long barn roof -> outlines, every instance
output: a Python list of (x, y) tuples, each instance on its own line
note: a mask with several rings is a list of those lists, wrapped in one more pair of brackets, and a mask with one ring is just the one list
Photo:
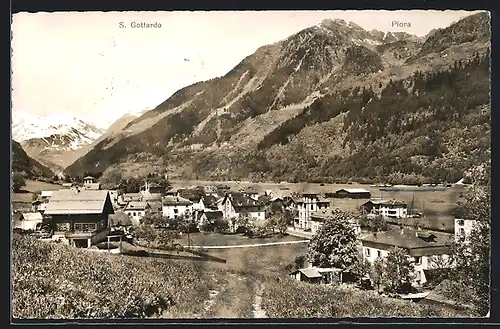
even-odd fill
[(51, 198), (46, 207), (45, 214), (49, 215), (70, 214), (99, 214), (104, 212), (106, 201), (109, 200), (107, 190), (61, 190), (57, 191), (54, 191)]

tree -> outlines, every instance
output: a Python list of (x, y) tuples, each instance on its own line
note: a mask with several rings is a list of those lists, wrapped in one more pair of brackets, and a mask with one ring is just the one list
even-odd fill
[[(452, 282), (445, 294), (449, 298), (456, 301), (461, 304), (471, 305), (473, 309), (478, 315), (483, 316), (489, 311), (490, 305), (490, 280), (491, 224), (491, 182), (490, 177), (484, 178), (475, 178), (476, 183), (466, 195), (466, 201), (463, 205), (463, 219), (472, 219), (476, 221), (469, 235), (459, 238), (452, 246), (450, 253), (451, 261), (454, 266), (449, 272), (448, 277)], [(486, 182), (486, 186), (479, 185)]]
[(308, 254), (309, 260), (313, 265), (323, 267), (335, 267), (344, 269), (349, 268), (355, 264), (357, 260), (356, 234), (352, 224), (355, 220), (352, 214), (335, 208), (332, 213), (332, 217), (326, 221), (312, 238), (308, 247)]
[(22, 187), (26, 186), (26, 183), (24, 178), (20, 173), (16, 172), (14, 172), (12, 176), (12, 184), (13, 190), (14, 192), (18, 192), (20, 191)]
[(283, 213), (279, 215), (278, 215), (276, 219), (276, 228), (277, 228), (279, 233), (281, 234), (285, 234), (287, 230), (288, 226), (288, 220), (287, 216)]
[(155, 227), (164, 227), (165, 225), (165, 220), (162, 213), (160, 211), (151, 209), (149, 208), (150, 209), (146, 210), (145, 214), (141, 220), (141, 224), (150, 226)]
[(117, 187), (119, 185), (123, 178), (121, 170), (115, 167), (110, 167), (104, 172), (100, 178), (100, 182), (104, 189), (105, 188), (109, 188), (113, 189)]
[(384, 258), (380, 257), (378, 257), (374, 262), (371, 267), (370, 276), (373, 282), (376, 286), (377, 288), (377, 292), (380, 292), (380, 286), (384, 279), (385, 266), (385, 262)]
[(367, 275), (369, 275), (371, 270), (371, 266), (369, 262), (368, 261), (364, 259), (363, 255), (360, 253), (357, 254), (357, 259), (355, 263), (351, 268), (351, 272), (355, 275), (357, 279), (360, 279)]
[(413, 265), (405, 251), (401, 248), (396, 247), (389, 252), (385, 260), (385, 265), (383, 275), (383, 281), (385, 286), (388, 291), (393, 292), (408, 292), (408, 288), (411, 281), (412, 276), (413, 272)]

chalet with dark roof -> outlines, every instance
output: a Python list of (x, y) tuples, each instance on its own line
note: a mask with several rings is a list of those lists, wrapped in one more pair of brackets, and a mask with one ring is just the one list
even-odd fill
[(78, 247), (89, 247), (104, 240), (109, 232), (108, 223), (108, 215), (115, 213), (107, 190), (95, 190), (75, 189), (73, 190), (64, 190), (54, 191), (50, 200), (48, 203), (44, 214), (50, 217), (51, 221), (51, 227), (54, 232), (53, 238)]
[(265, 220), (265, 205), (241, 193), (232, 193), (230, 194), (226, 194), (220, 205), (220, 209), (224, 215), (224, 219), (235, 221), (238, 218), (244, 216), (254, 220), (258, 220), (262, 221)]

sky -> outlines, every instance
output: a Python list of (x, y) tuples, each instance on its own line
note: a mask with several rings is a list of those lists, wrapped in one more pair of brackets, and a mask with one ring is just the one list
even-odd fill
[[(467, 11), (293, 11), (187, 12), (89, 12), (17, 13), (12, 18), (12, 106), (13, 116), (22, 112), (40, 116), (50, 116), (56, 113), (69, 112), (78, 117), (106, 127), (124, 114), (154, 108), (178, 90), (195, 82), (222, 76), (259, 47), (279, 41), (303, 29), (317, 24), (323, 20), (338, 18), (354, 22), (366, 30), (401, 31), (423, 36), (432, 29), (445, 27), (458, 20), (475, 12)], [(131, 28), (131, 22), (160, 23), (161, 29)], [(410, 23), (411, 27), (392, 27), (393, 21)], [(126, 27), (120, 29), (120, 21)]]

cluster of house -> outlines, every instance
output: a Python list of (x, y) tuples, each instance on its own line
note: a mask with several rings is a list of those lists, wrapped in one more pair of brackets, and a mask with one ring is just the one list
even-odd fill
[(15, 209), (13, 219), (13, 228), (41, 233), (42, 237), (49, 237), (77, 247), (89, 247), (104, 240), (114, 226), (133, 226), (141, 224), (141, 220), (150, 209), (159, 212), (167, 219), (179, 218), (195, 220), (200, 226), (206, 223), (212, 223), (217, 220), (227, 220), (230, 224), (230, 229), (237, 230), (236, 220), (244, 215), (248, 220), (262, 221), (266, 220), (266, 210), (273, 203), (283, 204), (281, 198), (272, 198), (267, 194), (259, 196), (256, 190), (252, 188), (244, 189), (234, 192), (209, 186), (167, 192), (158, 184), (147, 182), (141, 187), (139, 193), (122, 193), (118, 190), (101, 190), (99, 184), (90, 176), (85, 178), (82, 186), (72, 186), (68, 183), (59, 190), (51, 191), (42, 191), (37, 199), (28, 203), (24, 202), (25, 207)]

